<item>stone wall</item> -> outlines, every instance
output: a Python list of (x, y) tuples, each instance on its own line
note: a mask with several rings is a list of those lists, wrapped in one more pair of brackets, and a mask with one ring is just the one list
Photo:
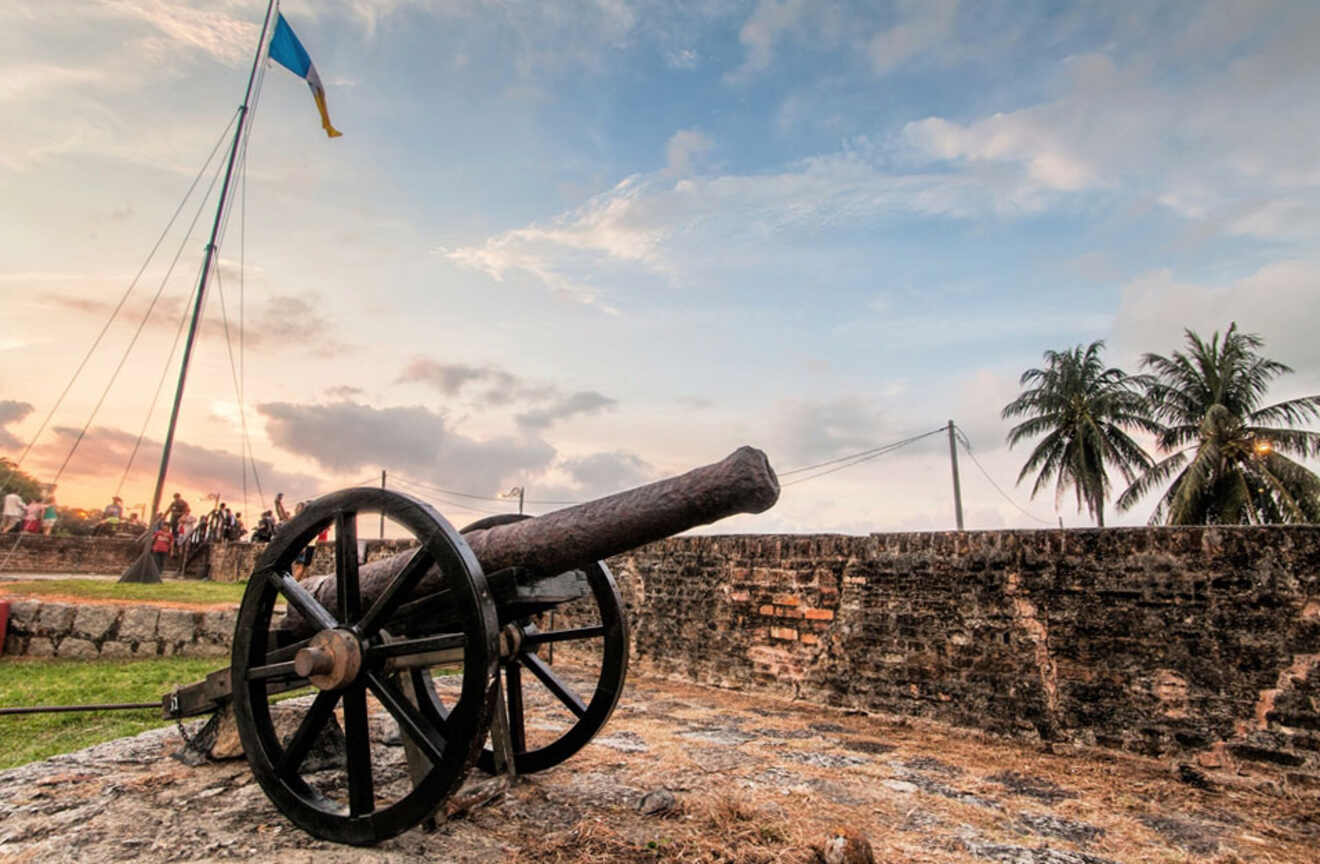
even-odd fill
[(237, 612), (236, 608), (201, 611), (150, 606), (125, 606), (105, 604), (79, 604), (19, 599), (11, 601), (9, 625), (3, 652), (5, 656), (58, 657), (85, 659), (183, 655), (205, 657), (228, 657)]
[(756, 689), (823, 703), (933, 719), (997, 732), (1104, 745), (1157, 756), (1175, 755), (1211, 768), (1273, 767), (1290, 783), (1320, 784), (1320, 527), (1150, 528), (1024, 532), (923, 533), (857, 536), (734, 536), (673, 538), (610, 561), (631, 610), (634, 656), (640, 668), (719, 686)]
[[(144, 547), (141, 542), (127, 538), (56, 536), (23, 534), (0, 537), (0, 572), (21, 573), (119, 574), (137, 559)], [(189, 577), (203, 577), (207, 570), (208, 549), (204, 548), (190, 553), (188, 572)], [(165, 571), (178, 570), (180, 560), (175, 556), (167, 560)]]
[[(1231, 527), (890, 534), (863, 537), (834, 535), (682, 537), (656, 543), (610, 561), (630, 610), (635, 662), (641, 669), (724, 687), (754, 689), (822, 703), (928, 718), (997, 732), (1121, 748), (1226, 769), (1271, 768), (1286, 782), (1320, 786), (1320, 527)], [(68, 656), (225, 652), (233, 613), (127, 610), (22, 601), (14, 605), (9, 651)], [(211, 577), (224, 581), (247, 578), (262, 546), (230, 543), (210, 551)], [(368, 561), (398, 552), (406, 543), (374, 540), (365, 543)], [(104, 554), (65, 552), (57, 570)], [(318, 548), (313, 572), (330, 570), (334, 554)]]
[[(265, 543), (230, 543), (216, 545), (210, 549), (208, 576), (212, 581), (234, 582), (246, 580), (253, 571), (257, 560), (266, 547)], [(396, 554), (415, 545), (411, 540), (373, 539), (360, 541), (364, 545), (365, 557), (360, 555), (362, 562), (366, 563)], [(333, 572), (334, 552), (334, 542), (317, 544), (311, 567), (312, 576)]]

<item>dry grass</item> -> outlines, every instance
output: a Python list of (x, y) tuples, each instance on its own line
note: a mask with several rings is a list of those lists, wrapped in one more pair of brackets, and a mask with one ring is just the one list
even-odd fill
[(610, 826), (602, 815), (581, 820), (570, 829), (548, 835), (521, 848), (515, 862), (559, 862), (577, 864), (606, 864), (610, 862), (682, 861), (709, 864), (798, 864), (817, 860), (809, 835), (793, 826), (783, 813), (756, 803), (751, 797), (738, 794), (716, 794), (688, 799), (650, 824), (654, 838), (638, 840)]

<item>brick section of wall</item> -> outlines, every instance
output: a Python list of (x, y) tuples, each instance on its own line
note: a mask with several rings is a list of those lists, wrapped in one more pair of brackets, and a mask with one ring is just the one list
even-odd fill
[(869, 535), (675, 537), (609, 561), (631, 608), (635, 660), (642, 668), (718, 686), (752, 688), (834, 705), (920, 716), (996, 732), (1075, 741), (1192, 759), (1209, 768), (1273, 767), (1295, 783), (1320, 783), (1320, 527), (1227, 527)]
[(168, 656), (228, 657), (238, 608), (201, 611), (150, 606), (125, 606), (102, 604), (75, 604), (19, 599), (11, 601), (11, 616), (3, 650), (4, 656), (60, 657), (81, 659)]

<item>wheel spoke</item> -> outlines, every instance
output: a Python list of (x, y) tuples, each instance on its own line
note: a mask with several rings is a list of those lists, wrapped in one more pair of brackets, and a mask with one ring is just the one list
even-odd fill
[(579, 719), (585, 716), (587, 708), (585, 704), (566, 682), (562, 681), (545, 662), (540, 659), (536, 654), (521, 654), (519, 660)]
[(374, 811), (374, 794), (365, 688), (360, 685), (356, 685), (343, 692), (343, 696), (350, 808), (352, 816), (368, 814)]
[(299, 583), (288, 573), (278, 573), (274, 571), (267, 571), (267, 578), (285, 597), (289, 604), (298, 610), (301, 615), (311, 623), (322, 629), (335, 629), (338, 625), (338, 621)]
[[(391, 680), (369, 670), (366, 674), (367, 684), (377, 698), (386, 708), (399, 724), (401, 730), (412, 738), (414, 742), (424, 753), (434, 766), (442, 765), (444, 757), (444, 742), (436, 742), (427, 731), (429, 724), (419, 711), (403, 694)], [(440, 728), (435, 730), (443, 735), (444, 729)]]
[(323, 691), (318, 694), (283, 753), (278, 766), (278, 773), (286, 777), (295, 775), (314, 742), (324, 727), (340, 697), (337, 691)]
[(296, 672), (294, 661), (289, 661), (273, 663), (261, 666), (251, 667), (247, 670), (247, 681), (276, 679), (287, 680), (303, 677)]
[(466, 643), (466, 636), (461, 633), (447, 633), (421, 638), (400, 640), (371, 646), (367, 649), (367, 660), (373, 660), (422, 654), (463, 647)]
[(361, 616), (361, 601), (358, 565), (356, 525), (356, 512), (340, 511), (335, 515), (335, 550), (336, 580), (340, 620), (346, 624), (356, 621)]
[(432, 565), (432, 559), (425, 547), (419, 547), (385, 591), (372, 605), (360, 622), (359, 629), (364, 638), (371, 638), (393, 614)]
[(521, 668), (517, 661), (505, 665), (506, 700), (509, 728), (510, 742), (515, 756), (526, 751), (525, 721), (521, 675)]
[(604, 625), (541, 632), (525, 633), (523, 640), (524, 645), (533, 647), (546, 644), (599, 637), (605, 635), (606, 629)]

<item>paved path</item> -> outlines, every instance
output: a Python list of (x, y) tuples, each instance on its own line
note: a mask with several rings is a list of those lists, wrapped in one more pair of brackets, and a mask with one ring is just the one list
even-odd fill
[[(271, 861), (333, 864), (337, 862), (532, 861), (813, 861), (812, 847), (841, 826), (869, 834), (879, 861), (1104, 864), (1108, 862), (1314, 862), (1320, 859), (1320, 808), (1315, 797), (1300, 799), (1262, 792), (1252, 778), (1228, 778), (1205, 790), (1181, 781), (1163, 763), (1108, 751), (1067, 749), (1057, 753), (923, 722), (898, 722), (641, 677), (633, 679), (605, 733), (566, 764), (519, 782), (504, 798), (451, 821), (433, 834), (414, 830), (369, 851), (319, 842), (295, 829), (268, 803), (241, 760), (190, 768), (166, 756), (180, 744), (172, 727), (0, 773), (0, 861)], [(665, 815), (643, 815), (635, 808), (644, 794), (663, 786), (673, 792), (678, 806)], [(373, 758), (388, 751), (389, 722), (373, 717)]]

